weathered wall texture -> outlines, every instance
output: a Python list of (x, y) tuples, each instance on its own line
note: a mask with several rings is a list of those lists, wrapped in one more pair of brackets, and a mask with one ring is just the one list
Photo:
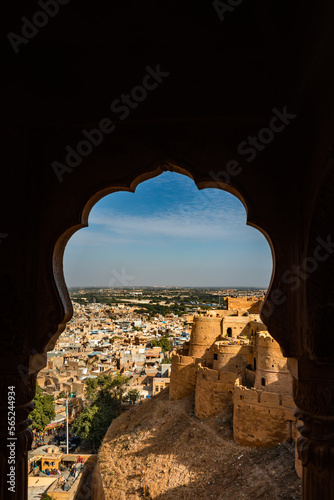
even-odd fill
[(255, 336), (257, 332), (262, 331), (267, 331), (267, 328), (263, 322), (261, 321), (259, 317), (256, 318), (252, 317), (251, 316), (250, 323), (250, 334)]
[(230, 345), (222, 341), (223, 342), (216, 342), (213, 347), (213, 369), (218, 371), (222, 371), (233, 372), (237, 374), (243, 372), (248, 364), (252, 364), (253, 360), (253, 346), (249, 345)]
[(226, 371), (219, 373), (215, 370), (203, 367), (199, 365), (198, 370), (195, 397), (195, 414), (200, 418), (208, 418), (215, 415), (224, 409), (228, 405), (232, 404), (232, 398), (236, 377), (235, 373)]
[(264, 391), (275, 392), (285, 394), (292, 395), (292, 378), (287, 366), (287, 359), (282, 355), (279, 344), (266, 332), (257, 333), (256, 364), (256, 368), (255, 387)]
[(205, 316), (201, 317), (195, 316), (193, 325), (191, 333), (191, 337), (189, 351), (189, 356), (200, 357), (204, 354), (207, 348), (209, 348), (216, 339), (216, 338), (220, 336), (222, 332), (222, 318), (218, 317), (213, 317)]
[(228, 310), (236, 309), (240, 311), (247, 311), (251, 314), (259, 314), (262, 306), (263, 300), (253, 297), (238, 297), (234, 298), (229, 296), (227, 299), (227, 304)]
[(222, 332), (223, 336), (239, 337), (237, 336), (241, 335), (250, 336), (250, 320), (249, 316), (225, 316), (222, 321)]
[[(257, 447), (271, 447), (278, 443), (295, 437), (296, 430), (292, 392), (292, 379), (286, 361), (277, 342), (270, 336), (262, 322), (255, 316), (218, 316), (208, 315), (195, 316), (191, 336), (188, 356), (178, 354), (173, 356), (170, 386), (170, 400), (180, 399), (191, 394), (195, 394), (195, 414), (200, 418), (208, 418), (218, 414), (229, 405), (234, 404), (234, 415), (233, 420), (234, 438), (239, 444)], [(233, 338), (226, 337), (227, 328), (231, 328)], [(247, 331), (246, 338), (237, 336)]]
[(233, 424), (234, 440), (241, 445), (255, 446), (261, 448), (265, 448), (277, 445), (279, 443), (293, 438), (296, 419), (293, 414), (295, 405), (292, 397), (285, 395), (281, 396), (275, 393), (263, 392), (254, 388), (248, 389), (245, 387), (236, 385), (233, 398), (234, 407)]
[(190, 356), (184, 356), (176, 354), (172, 356), (172, 362), (170, 382), (169, 393), (169, 397), (171, 401), (181, 399), (194, 393), (196, 384), (197, 370), (197, 364), (196, 359)]

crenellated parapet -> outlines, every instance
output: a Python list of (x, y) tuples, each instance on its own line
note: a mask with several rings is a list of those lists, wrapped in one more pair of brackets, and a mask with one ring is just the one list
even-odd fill
[(213, 356), (213, 369), (220, 371), (228, 371), (236, 373), (243, 373), (248, 365), (253, 365), (254, 351), (254, 346), (250, 343), (248, 339), (242, 339), (238, 340), (221, 340), (215, 342), (210, 350)]
[(263, 347), (271, 350), (272, 349), (280, 350), (280, 346), (279, 345), (273, 337), (266, 331), (259, 331), (257, 334), (257, 344), (259, 347)]
[(227, 297), (227, 305), (228, 309), (235, 309), (239, 310), (246, 311), (253, 314), (260, 314), (261, 309), (263, 302), (263, 298), (260, 299), (256, 297)]
[(264, 391), (275, 392), (292, 396), (292, 378), (287, 366), (287, 360), (282, 353), (279, 344), (272, 338), (268, 332), (258, 332), (256, 338), (256, 368), (255, 387)]
[(195, 414), (200, 418), (209, 418), (219, 413), (225, 408), (232, 405), (232, 400), (234, 388), (237, 376), (234, 372), (230, 372), (226, 371), (222, 372), (204, 367), (203, 368), (200, 363), (198, 366), (195, 399)]
[(201, 359), (190, 356), (184, 356), (179, 354), (175, 354), (172, 356), (171, 373), (169, 391), (169, 396), (170, 400), (177, 400), (195, 393), (197, 370), (197, 366)]
[[(292, 378), (287, 366), (287, 360), (283, 356), (279, 345), (264, 328), (264, 324), (255, 317), (222, 317), (207, 314), (202, 316), (195, 316), (188, 353), (197, 353), (201, 356), (177, 354), (173, 356), (170, 389), (170, 399), (179, 399), (192, 394), (195, 394), (195, 414), (202, 419), (209, 418), (233, 407), (233, 420), (234, 438), (239, 444), (263, 448), (269, 447), (296, 437), (296, 419), (294, 415), (295, 404), (292, 397)], [(241, 335), (226, 336), (225, 320), (234, 333), (243, 328)], [(247, 336), (245, 332), (245, 325), (247, 325)]]
[(296, 432), (296, 418), (294, 415), (295, 404), (292, 397), (287, 395), (282, 395), (277, 393), (265, 392), (255, 388), (249, 389), (236, 383), (233, 398), (234, 409), (233, 422), (234, 439), (238, 444), (263, 448), (267, 448), (275, 445), (281, 442), (295, 438)]
[(190, 340), (189, 349), (189, 355), (192, 356), (200, 357), (204, 355), (206, 351), (212, 344), (222, 333), (222, 318), (219, 316), (199, 315), (194, 317)]

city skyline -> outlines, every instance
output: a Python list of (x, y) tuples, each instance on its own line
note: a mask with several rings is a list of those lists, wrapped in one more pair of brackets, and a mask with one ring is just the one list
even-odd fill
[(246, 225), (246, 211), (241, 202), (234, 196), (222, 190), (212, 189), (198, 190), (191, 178), (175, 173), (166, 172), (139, 185), (134, 193), (118, 192), (105, 197), (94, 206), (89, 217), (89, 227), (82, 229), (73, 235), (65, 250), (64, 270), (67, 287), (175, 286), (182, 287), (206, 287), (231, 288), (235, 287), (268, 288), (272, 269), (272, 259), (269, 245), (265, 238), (258, 230)]

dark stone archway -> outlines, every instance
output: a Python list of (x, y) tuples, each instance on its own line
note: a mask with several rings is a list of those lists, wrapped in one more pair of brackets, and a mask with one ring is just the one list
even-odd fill
[[(9, 41), (3, 63), (6, 80), (2, 80), (2, 119), (0, 242), (0, 337), (1, 409), (0, 420), (1, 460), (1, 497), (18, 500), (26, 499), (26, 460), (31, 438), (27, 421), (35, 388), (36, 375), (45, 364), (46, 354), (71, 317), (72, 310), (62, 273), (62, 254), (72, 233), (87, 224), (87, 214), (98, 198), (116, 189), (134, 190), (137, 183), (166, 169), (177, 169), (191, 176), (199, 187), (219, 187), (239, 196), (245, 202), (248, 223), (260, 229), (270, 242), (276, 263), (261, 317), (290, 360), (295, 400), (304, 423), (301, 430), (300, 449), (304, 466), (303, 499), (333, 499), (334, 345), (332, 341), (332, 302), (334, 221), (332, 216), (334, 195), (332, 138), (334, 134), (333, 109), (333, 6), (301, 2), (241, 2), (221, 20), (211, 3), (148, 2), (144, 5), (104, 2), (82, 6), (79, 17), (74, 1), (59, 5), (59, 13), (15, 51)], [(110, 109), (113, 102), (143, 83), (149, 68), (159, 71), (169, 74), (125, 119)], [(5, 478), (8, 472), (8, 386), (16, 388), (16, 493), (9, 493)], [(22, 34), (22, 16), (32, 19), (38, 7), (31, 0), (10, 5), (4, 33)], [(105, 119), (111, 119), (116, 128), (104, 134), (104, 140), (79, 160), (68, 155), (94, 129), (109, 128)], [(52, 166), (55, 161), (65, 166), (61, 183)]]

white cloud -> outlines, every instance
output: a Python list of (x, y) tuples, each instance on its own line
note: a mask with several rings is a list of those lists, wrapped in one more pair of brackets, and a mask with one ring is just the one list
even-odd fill
[(222, 199), (221, 193), (216, 190), (203, 190), (195, 193), (193, 197), (187, 204), (175, 201), (168, 210), (163, 212), (153, 211), (146, 215), (125, 214), (111, 209), (105, 209), (93, 208), (89, 220), (90, 227), (98, 226), (107, 231), (119, 234), (146, 234), (159, 234), (173, 237), (196, 238), (200, 237), (220, 239), (229, 234), (239, 232), (246, 224), (246, 215), (244, 207), (234, 199)]
[[(129, 273), (137, 276), (138, 283), (156, 284), (160, 283), (187, 284), (195, 280), (197, 285), (205, 285), (218, 283), (239, 283), (246, 284), (248, 278), (255, 283), (264, 273), (268, 274), (271, 264), (269, 247), (265, 242), (264, 236), (256, 229), (246, 226), (246, 212), (240, 201), (230, 194), (216, 189), (197, 190), (190, 179), (180, 176), (176, 180), (168, 177), (160, 179), (160, 184), (169, 187), (160, 192), (148, 182), (138, 186), (138, 204), (134, 202), (132, 193), (122, 194), (114, 203), (111, 198), (93, 207), (89, 219), (89, 227), (78, 231), (71, 239), (65, 253), (67, 262), (66, 271), (70, 277), (69, 283), (107, 283), (110, 278), (110, 269), (128, 269), (129, 263), (134, 269)], [(253, 269), (257, 254), (259, 258), (259, 267), (255, 277), (247, 268)]]

